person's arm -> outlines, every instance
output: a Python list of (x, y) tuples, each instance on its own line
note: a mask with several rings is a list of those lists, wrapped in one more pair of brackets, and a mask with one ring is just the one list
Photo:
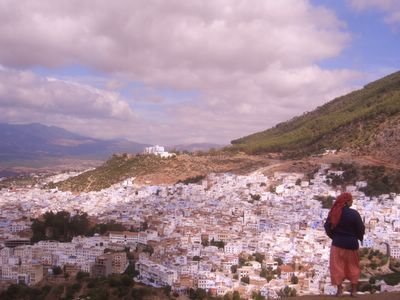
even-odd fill
[(332, 239), (333, 237), (333, 233), (331, 228), (331, 224), (328, 220), (328, 218), (327, 218), (324, 224), (324, 228), (326, 233), (328, 236), (328, 237)]
[(361, 218), (360, 214), (356, 211), (355, 210), (356, 214), (356, 227), (357, 237), (361, 242), (363, 241), (363, 237), (365, 233), (365, 226)]

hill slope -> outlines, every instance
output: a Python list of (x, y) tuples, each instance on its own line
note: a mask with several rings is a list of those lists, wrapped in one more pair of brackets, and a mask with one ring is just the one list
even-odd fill
[(337, 98), (313, 111), (279, 124), (270, 129), (232, 141), (233, 148), (250, 153), (282, 152), (290, 156), (302, 156), (319, 152), (325, 148), (336, 149), (345, 148), (360, 151), (364, 153), (371, 153), (382, 155), (399, 160), (400, 138), (400, 72), (397, 72), (367, 85), (362, 89), (341, 97)]
[(168, 159), (163, 159), (154, 155), (115, 155), (101, 166), (93, 170), (85, 172), (77, 176), (55, 184), (51, 183), (48, 187), (52, 188), (57, 187), (62, 190), (67, 190), (79, 192), (87, 191), (100, 190), (131, 177), (135, 177), (135, 183), (166, 184), (173, 184), (179, 181), (192, 180), (200, 179), (204, 176), (212, 172), (225, 172), (246, 173), (257, 169), (262, 165), (270, 164), (271, 160), (262, 156), (256, 156), (224, 154), (210, 156), (200, 155), (188, 155), (184, 154)]
[(140, 152), (148, 145), (122, 140), (102, 140), (90, 138), (78, 135), (57, 127), (38, 124), (26, 124), (22, 125), (0, 124), (0, 162), (20, 161), (22, 160), (26, 161), (50, 158), (56, 158), (67, 157), (91, 159), (103, 159), (108, 157), (117, 152), (129, 152), (131, 153)]

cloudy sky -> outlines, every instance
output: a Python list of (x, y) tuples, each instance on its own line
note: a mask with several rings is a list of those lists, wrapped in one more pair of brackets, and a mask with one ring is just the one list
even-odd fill
[(0, 0), (0, 122), (15, 123), (39, 123), (58, 126), (80, 134), (100, 138), (125, 138), (133, 141), (166, 145), (200, 142), (227, 144), (230, 140), (272, 127), (276, 124), (313, 109), (370, 81), (399, 70), (400, 64), (400, 0), (115, 0), (80, 1), (76, 0)]

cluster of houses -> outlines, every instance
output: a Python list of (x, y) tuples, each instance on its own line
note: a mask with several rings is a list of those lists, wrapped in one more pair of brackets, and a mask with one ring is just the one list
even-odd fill
[[(243, 176), (231, 174), (211, 174), (197, 184), (184, 184), (149, 186), (123, 182), (102, 191), (76, 194), (54, 190), (43, 190), (36, 188), (0, 191), (0, 279), (34, 284), (41, 280), (44, 269), (59, 266), (70, 272), (85, 271), (95, 277), (124, 272), (128, 263), (125, 248), (133, 251), (139, 247), (147, 247), (136, 262), (136, 269), (139, 273), (134, 280), (157, 287), (169, 285), (176, 293), (184, 293), (191, 289), (201, 288), (214, 295), (222, 295), (237, 290), (245, 297), (249, 297), (254, 291), (274, 299), (286, 285), (297, 290), (297, 294), (334, 294), (336, 289), (331, 285), (328, 267), (330, 242), (323, 229), (323, 224), (328, 212), (316, 197), (335, 197), (341, 192), (327, 184), (330, 171), (328, 165), (323, 165), (312, 179), (305, 178), (304, 174), (290, 173), (276, 173), (270, 178), (258, 172)], [(345, 187), (355, 198), (354, 205), (363, 217), (367, 229), (363, 246), (378, 249), (394, 258), (400, 258), (400, 195), (393, 194), (370, 198), (358, 190), (365, 182)], [(49, 210), (54, 211), (86, 212), (100, 223), (113, 220), (134, 231), (110, 232), (105, 236), (77, 237), (70, 243), (42, 241), (30, 246), (26, 234), (32, 220)]]

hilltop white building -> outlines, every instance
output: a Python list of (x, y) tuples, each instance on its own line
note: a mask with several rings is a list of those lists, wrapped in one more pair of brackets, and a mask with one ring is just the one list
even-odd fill
[(167, 152), (163, 146), (155, 145), (156, 146), (146, 147), (144, 150), (144, 154), (152, 154), (157, 155), (163, 158), (166, 158), (175, 156), (175, 154)]

